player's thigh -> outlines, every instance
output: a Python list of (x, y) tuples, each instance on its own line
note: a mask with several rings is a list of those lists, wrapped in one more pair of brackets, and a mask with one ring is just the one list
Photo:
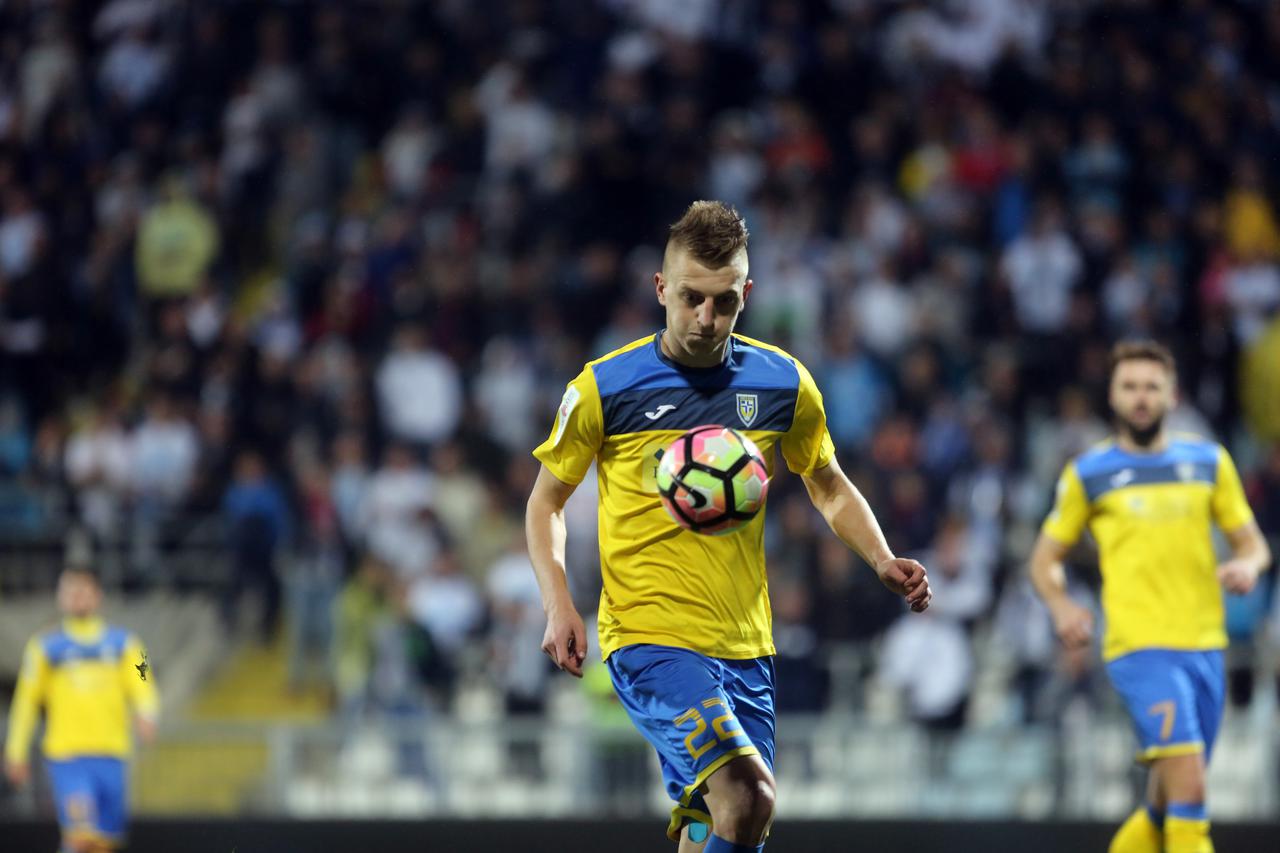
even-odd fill
[(772, 656), (752, 659), (723, 661), (726, 669), (725, 690), (736, 718), (758, 751), (766, 767), (772, 772), (774, 765), (776, 734), (776, 672)]
[(618, 697), (634, 723), (658, 753), (669, 795), (677, 801), (686, 799), (716, 769), (738, 755), (758, 753), (756, 748), (734, 713), (731, 700), (723, 686), (723, 667), (719, 661), (686, 650), (652, 645), (628, 646), (611, 654), (608, 663)]
[(111, 758), (99, 758), (93, 760), (92, 769), (97, 815), (95, 830), (108, 842), (122, 841), (125, 834), (127, 821), (127, 764), (123, 760)]
[(1209, 761), (1221, 725), (1225, 704), (1226, 684), (1223, 652), (1215, 650), (1190, 654), (1187, 659), (1187, 666), (1194, 690), (1199, 726), (1205, 746), (1205, 764)]
[(1162, 650), (1144, 650), (1125, 655), (1109, 662), (1106, 667), (1109, 678), (1128, 708), (1139, 743), (1138, 759), (1149, 763), (1159, 758), (1203, 752), (1206, 745), (1194, 683), (1185, 666), (1185, 653)]
[(65, 835), (81, 834), (86, 830), (92, 829), (97, 824), (97, 806), (92, 775), (84, 758), (63, 760), (48, 760), (46, 764), (49, 774), (59, 824)]

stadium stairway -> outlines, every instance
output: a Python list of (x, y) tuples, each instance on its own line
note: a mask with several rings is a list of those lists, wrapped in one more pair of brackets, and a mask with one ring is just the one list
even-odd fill
[(154, 814), (185, 814), (228, 815), (252, 811), (253, 795), (269, 770), (270, 740), (273, 727), (285, 724), (292, 726), (320, 723), (328, 718), (331, 708), (329, 697), (319, 688), (291, 690), (288, 683), (288, 648), (281, 638), (265, 646), (251, 642), (242, 643), (205, 682), (189, 704), (183, 717), (168, 727), (162, 740), (140, 757), (135, 776), (135, 796), (139, 812)]

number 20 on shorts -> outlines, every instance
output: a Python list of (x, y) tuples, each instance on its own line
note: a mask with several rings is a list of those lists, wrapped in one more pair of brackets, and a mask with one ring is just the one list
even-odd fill
[(674, 719), (674, 725), (681, 726), (688, 722), (694, 722), (695, 728), (683, 739), (692, 758), (696, 760), (713, 746), (717, 740), (721, 742), (732, 740), (742, 734), (741, 726), (728, 708), (724, 700), (718, 697), (711, 697), (701, 703), (702, 707), (708, 709), (720, 706), (726, 712), (712, 719), (711, 726), (715, 734), (715, 739), (708, 737), (703, 743), (698, 743), (699, 738), (706, 732), (707, 722), (697, 708), (690, 708)]

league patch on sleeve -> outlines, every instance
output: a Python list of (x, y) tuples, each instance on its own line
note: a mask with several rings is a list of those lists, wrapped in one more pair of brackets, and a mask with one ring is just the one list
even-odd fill
[(570, 415), (579, 400), (581, 395), (579, 390), (571, 385), (567, 389), (562, 399), (558, 412), (555, 430), (552, 440), (552, 445), (558, 445)]

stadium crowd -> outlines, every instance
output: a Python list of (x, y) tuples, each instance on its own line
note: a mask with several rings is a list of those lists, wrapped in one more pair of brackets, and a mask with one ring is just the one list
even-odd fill
[[(1117, 336), (1157, 336), (1178, 353), (1184, 399), (1174, 420), (1231, 446), (1264, 532), (1280, 536), (1280, 195), (1280, 5), (1186, 0), (1174, 13), (1157, 1), (956, 0), (948, 5), (876, 0), (634, 0), (320, 4), (111, 0), (73, 17), (62, 4), (32, 0), (0, 4), (0, 518), (7, 530), (61, 530), (69, 517), (101, 540), (125, 536), (142, 583), (164, 583), (164, 559), (193, 517), (220, 515), (232, 567), (224, 616), (234, 624), (243, 588), (264, 592), (263, 635), (286, 613), (299, 669), (309, 652), (345, 708), (396, 707), (424, 692), (444, 702), (460, 670), (492, 673), (514, 711), (539, 711), (547, 693), (540, 601), (523, 547), (522, 505), (537, 468), (528, 451), (545, 435), (565, 383), (584, 361), (659, 328), (651, 286), (666, 228), (695, 197), (734, 203), (750, 226), (753, 290), (742, 330), (790, 350), (814, 370), (844, 466), (872, 502), (894, 548), (927, 564), (936, 595), (927, 617), (899, 621), (904, 609), (821, 524), (795, 478), (781, 474), (771, 494), (768, 540), (783, 710), (819, 710), (830, 703), (832, 648), (866, 648), (860, 675), (902, 689), (913, 717), (942, 729), (962, 724), (977, 665), (974, 637), (995, 635), (1014, 662), (1017, 714), (1042, 719), (1097, 680), (1090, 661), (1060, 659), (1048, 620), (1022, 579), (1027, 552), (1065, 459), (1106, 435), (1106, 351)], [(594, 499), (588, 482), (570, 505), (570, 563), (582, 605), (593, 599)], [(1230, 610), (1241, 651), (1232, 696), (1248, 702), (1250, 649), (1268, 616), (1271, 585)], [(899, 669), (908, 648), (928, 656), (930, 673)], [(1092, 597), (1085, 553), (1078, 595)]]

